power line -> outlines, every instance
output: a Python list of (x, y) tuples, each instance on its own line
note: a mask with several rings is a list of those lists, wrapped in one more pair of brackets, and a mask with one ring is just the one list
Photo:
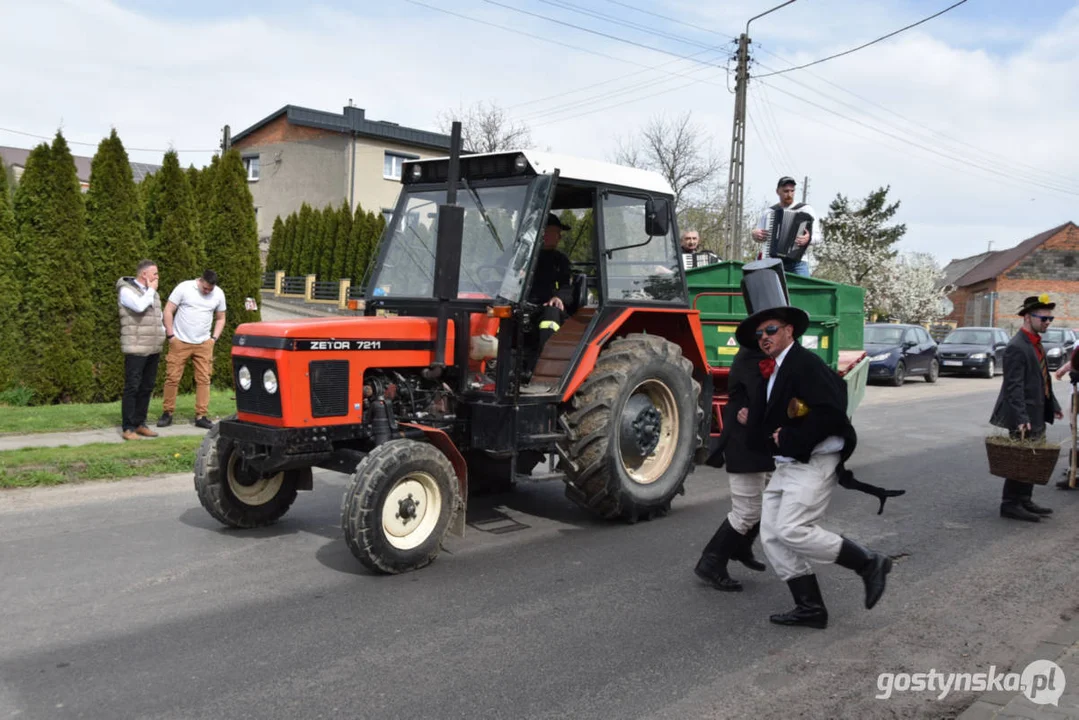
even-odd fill
[(822, 58), (806, 64), (774, 72), (764, 75), (758, 76), (758, 79), (802, 69), (853, 53), (899, 34), (907, 30), (922, 24), (943, 14), (968, 1), (966, 0), (961, 0), (948, 7), (932, 15), (864, 44), (846, 51)]
[(712, 45), (704, 44), (686, 37), (663, 32), (647, 26), (613, 17), (609, 15), (578, 6), (563, 0), (538, 0), (539, 2), (582, 14), (618, 25), (645, 32), (651, 35), (658, 36), (706, 49), (712, 50), (719, 49)]
[(761, 121), (766, 131), (773, 139), (778, 151), (778, 159), (787, 165), (790, 170), (787, 174), (793, 171), (796, 165), (783, 140), (782, 133), (766, 100), (763, 86), (758, 85), (761, 91), (760, 95), (753, 94), (749, 95), (756, 106), (761, 116)]
[(606, 0), (610, 3), (616, 5), (671, 22), (704, 32), (727, 37), (734, 37), (736, 34), (714, 30), (689, 23), (644, 9), (618, 0)]
[[(581, 31), (647, 50), (673, 56), (681, 59), (701, 63), (690, 56), (682, 55), (666, 50), (648, 45), (607, 33), (595, 30), (526, 10), (502, 3), (495, 0), (482, 0), (486, 3), (522, 14)], [(711, 64), (715, 67), (723, 67)]]
[[(193, 153), (218, 152), (220, 148), (208, 149), (178, 149), (138, 148), (125, 146), (125, 150), (132, 152), (157, 152), (164, 153), (173, 150), (178, 153)], [(0, 132), (4, 132), (49, 141), (53, 140), (53, 137), (35, 134), (7, 128), (0, 127)], [(65, 137), (65, 141), (70, 145), (96, 147), (101, 143), (94, 143), (75, 141)]]
[(759, 130), (754, 122), (751, 114), (747, 113), (747, 119), (750, 127), (757, 136), (758, 140), (760, 140), (760, 145), (763, 150), (768, 161), (777, 175), (781, 175), (784, 173), (777, 166), (763, 134)]

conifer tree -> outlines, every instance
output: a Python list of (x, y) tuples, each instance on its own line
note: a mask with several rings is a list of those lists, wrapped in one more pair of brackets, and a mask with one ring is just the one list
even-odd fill
[(284, 236), (282, 249), (278, 264), (274, 270), (283, 270), (287, 276), (289, 271), (293, 249), (295, 245), (298, 220), (297, 212), (293, 212), (288, 217), (285, 222)]
[(211, 206), (213, 201), (216, 185), (216, 175), (218, 171), (220, 161), (218, 155), (213, 155), (210, 164), (198, 171), (197, 188), (192, 186), (192, 194), (197, 215), (197, 224), (199, 240), (198, 247), (200, 267), (209, 267), (209, 229), (211, 222)]
[(33, 390), (35, 403), (84, 401), (91, 398), (94, 386), (91, 357), (94, 312), (90, 312), (90, 279), (94, 270), (87, 256), (85, 207), (73, 158), (63, 135), (58, 132), (51, 147), (43, 144), (31, 152), (15, 199), (16, 243), (21, 259), (22, 298), (19, 320), (20, 349), (17, 374), (21, 383)]
[(16, 276), (17, 260), (15, 252), (15, 222), (8, 182), (9, 175), (5, 166), (0, 159), (0, 391), (19, 383), (15, 375), (17, 355), (16, 351), (20, 298), (21, 294), (18, 280)]
[(314, 214), (310, 206), (305, 202), (301, 206), (298, 218), (297, 231), (291, 254), (289, 276), (300, 276), (305, 274), (304, 260), (314, 219)]
[(318, 272), (319, 279), (325, 281), (336, 281), (341, 279), (333, 274), (334, 255), (337, 238), (337, 229), (339, 222), (339, 213), (330, 203), (323, 211), (324, 224), (322, 242), (320, 248)]
[(214, 383), (220, 387), (230, 387), (232, 383), (230, 354), (232, 337), (236, 327), (243, 323), (260, 321), (260, 310), (247, 310), (244, 303), (247, 298), (257, 300), (260, 296), (260, 262), (258, 238), (253, 199), (247, 184), (246, 174), (239, 151), (233, 149), (224, 155), (212, 174), (214, 187), (210, 204), (207, 240), (207, 263), (218, 273), (220, 286), (226, 297), (227, 310), (225, 327), (215, 346), (215, 366), (224, 370), (214, 374)]
[(197, 240), (197, 221), (195, 205), (186, 174), (180, 167), (176, 152), (171, 150), (165, 154), (161, 169), (156, 173), (146, 212), (147, 236), (149, 255), (159, 263), (159, 290), (166, 301), (175, 286), (181, 282), (199, 277), (204, 269), (204, 263), (200, 262)]
[(342, 202), (341, 207), (337, 210), (338, 220), (336, 238), (335, 238), (331, 276), (336, 279), (350, 278), (348, 270), (347, 261), (349, 254), (352, 225), (352, 214), (346, 202)]
[(279, 264), (279, 259), (282, 253), (282, 247), (285, 240), (284, 235), (284, 224), (279, 215), (275, 220), (273, 226), (266, 259), (266, 271), (271, 272), (275, 271)]
[(121, 395), (124, 384), (124, 358), (119, 349), (119, 322), (115, 284), (120, 277), (134, 274), (137, 263), (148, 255), (140, 204), (128, 156), (114, 128), (109, 137), (100, 143), (91, 165), (90, 186), (86, 199), (88, 251), (94, 270), (91, 280), (91, 306), (95, 312), (93, 363), (97, 387), (94, 399), (108, 401), (116, 399)]

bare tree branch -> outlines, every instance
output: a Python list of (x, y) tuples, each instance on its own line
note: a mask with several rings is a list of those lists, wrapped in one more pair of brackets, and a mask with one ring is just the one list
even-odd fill
[(454, 121), (460, 121), (462, 125), (462, 147), (467, 152), (483, 153), (526, 148), (532, 145), (531, 130), (526, 124), (517, 122), (508, 117), (504, 110), (493, 103), (478, 102), (467, 108), (463, 106), (456, 109), (440, 113), (436, 120), (441, 131), (448, 134)]

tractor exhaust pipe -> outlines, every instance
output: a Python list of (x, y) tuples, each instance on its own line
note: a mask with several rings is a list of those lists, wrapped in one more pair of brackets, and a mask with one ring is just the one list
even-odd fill
[[(445, 369), (445, 354), (449, 313), (448, 302), (456, 298), (458, 292), (463, 228), (463, 209), (456, 204), (457, 188), (460, 178), (461, 123), (455, 120), (452, 124), (448, 172), (447, 203), (439, 206), (435, 271), (433, 283), (434, 295), (438, 305), (435, 355), (434, 361), (424, 374), (431, 379), (440, 379)], [(461, 332), (462, 328), (457, 328), (456, 332)]]

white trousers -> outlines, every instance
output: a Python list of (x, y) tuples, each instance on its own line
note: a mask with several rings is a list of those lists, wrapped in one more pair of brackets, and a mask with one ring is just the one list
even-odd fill
[(837, 534), (821, 528), (818, 524), (826, 511), (833, 490), (837, 484), (836, 468), (840, 460), (838, 453), (812, 455), (809, 463), (778, 463), (764, 492), (760, 536), (765, 554), (779, 577), (785, 581), (814, 572), (809, 562), (832, 563), (837, 559), (843, 539)]
[(738, 533), (745, 535), (751, 527), (761, 520), (762, 506), (762, 494), (772, 473), (767, 472), (737, 473), (728, 473), (732, 507), (727, 517), (730, 524)]

